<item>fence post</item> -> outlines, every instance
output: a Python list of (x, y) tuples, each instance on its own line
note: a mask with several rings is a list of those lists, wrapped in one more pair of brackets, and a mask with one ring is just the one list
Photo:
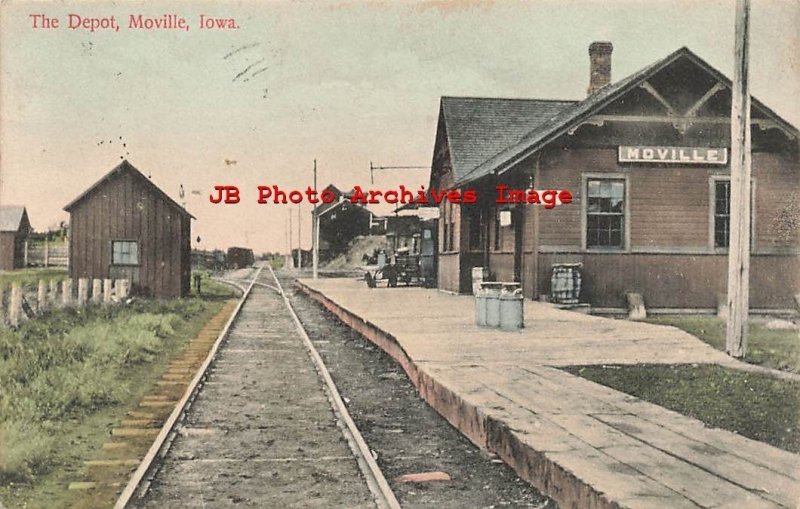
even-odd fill
[(24, 242), (24, 250), (23, 267), (26, 268), (28, 267), (29, 249), (29, 243), (27, 239)]
[(9, 313), (9, 321), (13, 327), (18, 327), (20, 322), (21, 309), (22, 305), (22, 292), (19, 283), (13, 283), (11, 291), (11, 299)]
[(116, 285), (117, 291), (117, 295), (120, 300), (124, 299), (128, 296), (129, 290), (128, 279), (118, 279)]
[(95, 278), (92, 281), (92, 293), (91, 298), (92, 302), (96, 304), (102, 302), (102, 286), (103, 280)]
[(113, 280), (108, 278), (103, 281), (103, 299), (104, 303), (110, 303), (112, 300), (112, 293), (113, 287), (112, 289)]
[(54, 279), (51, 279), (49, 283), (50, 290), (49, 294), (50, 293), (49, 297), (51, 301), (51, 302), (56, 303), (58, 300), (58, 281)]
[(44, 279), (40, 279), (38, 285), (38, 299), (37, 312), (43, 312), (47, 307), (47, 286)]
[(66, 279), (62, 281), (62, 302), (64, 306), (68, 306), (71, 304), (72, 294), (72, 279)]
[(88, 299), (88, 278), (78, 278), (78, 306), (85, 306)]
[(49, 242), (47, 238), (45, 238), (44, 251), (44, 265), (45, 267), (49, 267)]
[(6, 309), (4, 298), (4, 289), (1, 285), (0, 288), (0, 325), (5, 320), (6, 316)]

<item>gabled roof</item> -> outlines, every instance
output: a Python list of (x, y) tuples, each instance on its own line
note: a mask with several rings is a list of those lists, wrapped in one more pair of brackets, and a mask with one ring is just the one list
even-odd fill
[(24, 206), (2, 206), (0, 209), (0, 232), (17, 232), (20, 228), (26, 215), (26, 210)]
[[(730, 90), (731, 80), (707, 63), (686, 47), (682, 47), (676, 51), (618, 82), (606, 86), (582, 101), (574, 102), (561, 110), (551, 118), (530, 130), (514, 142), (509, 144), (476, 165), (467, 173), (456, 179), (456, 184), (464, 184), (475, 180), (494, 172), (501, 173), (522, 159), (529, 156), (614, 101), (641, 84), (649, 78), (681, 58), (689, 59)], [(797, 136), (797, 129), (756, 99), (752, 97), (752, 107), (761, 111), (784, 129)]]
[(147, 177), (126, 160), (122, 162), (76, 198), (65, 206), (62, 210), (69, 211), (82, 201), (90, 196), (97, 189), (114, 178), (125, 173), (129, 174), (143, 182), (145, 186), (155, 193), (179, 212), (188, 216), (194, 219), (197, 219), (157, 186)]
[(523, 136), (529, 133), (575, 102), (562, 100), (452, 97), (441, 97), (441, 111), (445, 125), (452, 166), (457, 182), (477, 166), (507, 147), (520, 141)]

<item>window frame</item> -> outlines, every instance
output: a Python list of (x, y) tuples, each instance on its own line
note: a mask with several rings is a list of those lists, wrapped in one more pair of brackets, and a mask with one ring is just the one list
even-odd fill
[[(131, 239), (128, 238), (124, 239), (114, 239), (110, 241), (110, 266), (119, 267), (137, 267), (141, 265), (141, 242), (137, 239)], [(115, 263), (114, 258), (114, 247), (115, 243), (132, 243), (136, 245), (136, 263)]]
[[(630, 184), (629, 173), (623, 172), (584, 172), (581, 176), (581, 249), (585, 252), (618, 253), (631, 253), (630, 244), (631, 221), (630, 212), (630, 197), (631, 193)], [(623, 211), (623, 223), (622, 246), (617, 247), (605, 246), (587, 246), (588, 214), (588, 183), (593, 180), (609, 180), (622, 181), (624, 186)]]
[[(716, 254), (726, 254), (729, 252), (730, 234), (730, 221), (729, 224), (729, 239), (728, 246), (722, 247), (717, 247), (715, 241), (716, 191), (716, 184), (720, 181), (731, 182), (731, 176), (729, 172), (709, 175), (708, 212), (708, 246), (709, 252)], [(751, 176), (750, 203), (750, 251), (754, 252), (756, 244), (756, 195), (756, 179)], [(729, 222), (730, 220), (730, 210), (729, 212)]]

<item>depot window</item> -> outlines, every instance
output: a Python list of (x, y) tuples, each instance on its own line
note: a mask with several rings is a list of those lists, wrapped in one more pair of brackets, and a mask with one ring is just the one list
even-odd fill
[(116, 240), (112, 242), (112, 265), (139, 265), (138, 246), (138, 242), (129, 240)]
[(717, 180), (714, 184), (714, 246), (718, 248), (728, 247), (730, 239), (730, 180)]
[[(714, 176), (711, 181), (711, 194), (712, 211), (713, 245), (714, 248), (724, 250), (728, 248), (730, 243), (730, 224), (731, 202), (731, 186), (730, 179), (726, 177), (718, 177)], [(753, 198), (755, 190), (755, 182), (751, 180), (751, 217), (750, 240), (752, 245), (755, 219), (755, 211), (753, 205)]]
[(604, 179), (595, 178), (586, 180), (586, 248), (596, 248), (625, 249), (625, 203), (626, 183), (624, 179)]

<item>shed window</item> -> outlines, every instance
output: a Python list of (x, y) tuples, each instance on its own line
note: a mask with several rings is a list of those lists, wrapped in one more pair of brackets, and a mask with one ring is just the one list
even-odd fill
[(587, 193), (586, 242), (587, 248), (625, 248), (625, 181), (609, 179), (589, 179), (587, 183)]
[(125, 240), (126, 241), (112, 241), (112, 265), (139, 265), (138, 246), (138, 242)]

